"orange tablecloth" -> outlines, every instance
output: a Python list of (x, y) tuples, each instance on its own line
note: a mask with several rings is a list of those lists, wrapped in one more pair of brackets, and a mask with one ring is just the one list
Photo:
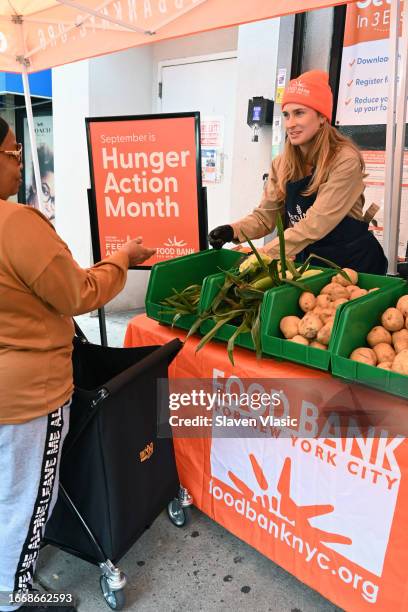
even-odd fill
[[(181, 482), (193, 495), (195, 505), (230, 531), (254, 547), (342, 608), (353, 611), (382, 610), (408, 610), (408, 446), (404, 437), (396, 435), (395, 420), (408, 413), (407, 402), (369, 390), (349, 391), (328, 374), (293, 364), (266, 359), (258, 361), (250, 351), (235, 349), (235, 368), (228, 361), (225, 344), (212, 343), (196, 354), (197, 338), (190, 338), (169, 369), (170, 379), (202, 378), (214, 380), (219, 388), (226, 389), (229, 384), (245, 384), (245, 379), (270, 379), (271, 388), (280, 387), (284, 379), (292, 379), (289, 384), (291, 407), (295, 401), (302, 426), (288, 437), (277, 437), (269, 427), (257, 432), (257, 437), (233, 438), (175, 438), (176, 458)], [(162, 344), (176, 337), (185, 338), (184, 332), (160, 325), (144, 316), (137, 316), (128, 324), (125, 346)], [(350, 396), (356, 404), (354, 408), (383, 405), (394, 420), (392, 435), (381, 420), (362, 434), (350, 413)], [(319, 398), (326, 397), (331, 384), (335, 392), (324, 421), (320, 420)], [(348, 437), (332, 437), (347, 418)], [(346, 404), (348, 412), (340, 411)]]

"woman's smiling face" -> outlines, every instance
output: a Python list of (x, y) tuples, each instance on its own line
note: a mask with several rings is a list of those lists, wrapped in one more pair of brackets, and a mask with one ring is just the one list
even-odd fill
[(308, 107), (294, 103), (289, 103), (285, 105), (283, 112), (284, 124), (289, 140), (292, 145), (305, 146), (311, 142), (325, 121), (325, 118), (316, 111)]

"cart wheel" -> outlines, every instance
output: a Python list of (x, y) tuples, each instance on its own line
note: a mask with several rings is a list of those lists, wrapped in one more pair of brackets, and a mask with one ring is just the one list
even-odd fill
[(167, 511), (170, 521), (177, 527), (183, 527), (189, 522), (190, 516), (190, 508), (186, 507), (183, 508), (177, 498), (176, 498), (168, 503)]
[(114, 610), (120, 610), (124, 607), (126, 599), (124, 589), (114, 591), (110, 589), (106, 576), (102, 575), (100, 578), (100, 584), (103, 595), (106, 602), (109, 607)]

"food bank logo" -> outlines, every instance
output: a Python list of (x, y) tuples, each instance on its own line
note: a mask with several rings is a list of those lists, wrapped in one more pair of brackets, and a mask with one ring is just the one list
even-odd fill
[(174, 238), (169, 238), (168, 237), (167, 242), (164, 242), (164, 246), (173, 247), (182, 247), (186, 246), (187, 243), (183, 240), (177, 240), (176, 236), (172, 237)]
[[(244, 520), (246, 508), (252, 517), (252, 510), (256, 511), (256, 524), (275, 538), (288, 543), (283, 533), (287, 527), (292, 529), (294, 540), (298, 537), (322, 548), (327, 553), (334, 551), (354, 564), (381, 577), (398, 495), (401, 474), (394, 453), (400, 439), (378, 441), (376, 463), (372, 465), (366, 460), (341, 449), (339, 440), (328, 440), (326, 446), (318, 439), (291, 438), (278, 438), (268, 445), (261, 439), (221, 439), (213, 438), (211, 452), (211, 473), (213, 480), (211, 495), (217, 500), (219, 493), (215, 486), (224, 482), (233, 498), (233, 507), (239, 498), (245, 509), (239, 508)], [(230, 501), (223, 493), (223, 502), (228, 506)], [(238, 497), (231, 493), (232, 485)], [(388, 467), (380, 468), (380, 462)]]
[(191, 254), (195, 252), (195, 249), (187, 246), (187, 242), (182, 239), (179, 239), (175, 236), (166, 239), (162, 247), (158, 247), (156, 250), (158, 259), (159, 258), (177, 257)]
[(291, 81), (288, 86), (288, 93), (294, 94), (292, 93), (294, 93), (305, 96), (310, 96), (310, 88), (299, 79), (294, 79), (296, 80)]
[[(317, 540), (321, 543), (338, 543), (350, 545), (353, 541), (348, 537), (337, 533), (333, 533), (314, 527), (309, 521), (315, 517), (333, 512), (335, 507), (331, 504), (300, 505), (295, 502), (291, 495), (291, 459), (287, 457), (284, 462), (279, 478), (277, 489), (278, 495), (267, 495), (270, 486), (262, 468), (253, 454), (249, 454), (249, 458), (255, 478), (259, 487), (263, 493), (258, 495), (241, 479), (233, 471), (228, 471), (228, 475), (237, 490), (247, 499), (259, 504), (269, 513), (275, 514), (301, 532), (309, 542)], [(291, 532), (286, 531), (284, 523), (281, 530), (283, 540), (290, 545)], [(274, 532), (276, 537), (279, 531), (273, 521), (267, 521), (269, 534)], [(250, 506), (246, 506), (246, 517), (255, 521), (256, 513)], [(261, 514), (257, 514), (258, 524), (264, 529), (266, 517)], [(218, 492), (211, 482), (211, 493), (217, 498)], [(228, 506), (227, 493), (224, 498)]]

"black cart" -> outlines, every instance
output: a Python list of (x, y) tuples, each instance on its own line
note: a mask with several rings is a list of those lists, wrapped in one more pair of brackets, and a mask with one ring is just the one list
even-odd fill
[[(157, 438), (157, 414), (169, 408), (159, 404), (164, 401), (168, 402), (168, 394), (163, 393), (163, 378), (167, 384), (168, 367), (183, 345), (177, 338), (166, 345), (124, 349), (99, 346), (89, 343), (77, 327), (73, 355), (75, 391), (71, 408), (70, 427), (62, 453), (58, 501), (46, 528), (44, 541), (99, 566), (102, 572), (100, 583), (105, 600), (112, 609), (118, 610), (124, 607), (126, 576), (115, 565), (165, 507), (174, 525), (181, 527), (186, 523), (192, 500), (187, 490), (180, 486), (177, 474), (172, 437)], [(158, 379), (162, 390), (158, 394)]]

